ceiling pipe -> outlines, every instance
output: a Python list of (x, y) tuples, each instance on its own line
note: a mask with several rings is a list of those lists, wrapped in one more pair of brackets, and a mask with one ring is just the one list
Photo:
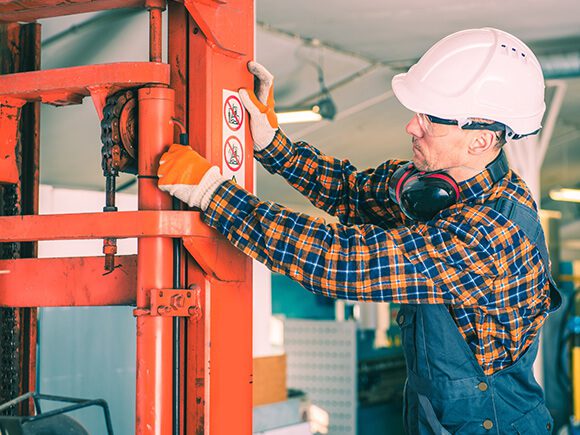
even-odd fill
[(539, 56), (538, 59), (542, 67), (544, 73), (545, 79), (556, 79), (580, 77), (580, 51), (575, 51), (573, 52), (562, 53), (556, 54)]
[(567, 87), (565, 80), (548, 80), (545, 86), (555, 88), (555, 92), (544, 119), (544, 125), (539, 140), (539, 147), (536, 164), (541, 167), (543, 163), (545, 156), (553, 134), (557, 119), (559, 115), (564, 99)]

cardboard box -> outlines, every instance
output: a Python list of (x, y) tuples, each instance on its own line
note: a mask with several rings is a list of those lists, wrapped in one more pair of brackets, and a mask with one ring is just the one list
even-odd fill
[(253, 363), (253, 405), (258, 406), (287, 400), (286, 371), (286, 354), (267, 356), (254, 358)]

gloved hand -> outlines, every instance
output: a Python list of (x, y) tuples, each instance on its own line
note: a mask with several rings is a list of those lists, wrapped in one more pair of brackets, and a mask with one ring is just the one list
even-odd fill
[(160, 158), (158, 173), (158, 187), (176, 197), (190, 206), (199, 208), (205, 211), (215, 190), (227, 179), (221, 175), (218, 167), (214, 166), (189, 146), (185, 145), (173, 144)]
[(244, 88), (239, 90), (240, 97), (245, 108), (248, 112), (250, 116), (250, 128), (254, 143), (254, 149), (258, 151), (263, 149), (271, 143), (278, 128), (278, 123), (276, 115), (274, 111), (274, 104), (273, 75), (262, 65), (251, 60), (248, 64), (248, 69), (258, 80), (258, 90), (256, 95), (253, 90), (248, 90)]

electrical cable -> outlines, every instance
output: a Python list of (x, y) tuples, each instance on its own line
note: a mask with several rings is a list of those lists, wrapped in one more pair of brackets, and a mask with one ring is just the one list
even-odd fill
[[(173, 435), (180, 435), (180, 424), (181, 420), (180, 411), (181, 379), (181, 319), (178, 315), (173, 318)], [(174, 256), (173, 269), (173, 289), (182, 289), (181, 271), (182, 267), (182, 242), (180, 238), (173, 238), (173, 252)], [(183, 123), (173, 120), (181, 129), (180, 140), (180, 145), (188, 146), (188, 136), (184, 131)], [(177, 198), (173, 198), (173, 210), (181, 210), (181, 203)]]

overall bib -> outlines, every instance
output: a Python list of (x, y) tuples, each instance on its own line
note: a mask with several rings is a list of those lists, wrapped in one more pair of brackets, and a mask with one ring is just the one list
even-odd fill
[[(403, 345), (407, 366), (407, 380), (404, 393), (404, 423), (407, 434), (519, 434), (523, 435), (548, 434), (552, 432), (553, 420), (544, 403), (543, 391), (534, 378), (532, 367), (538, 351), (538, 338), (514, 364), (489, 376), (485, 375), (468, 345), (458, 329), (446, 305), (408, 305), (401, 306), (397, 320), (401, 328)], [(548, 260), (543, 233), (535, 213), (520, 204), (506, 200), (500, 200), (489, 205), (516, 224), (540, 250), (544, 264), (548, 272)], [(561, 298), (550, 276), (551, 311), (557, 309), (561, 302)]]

